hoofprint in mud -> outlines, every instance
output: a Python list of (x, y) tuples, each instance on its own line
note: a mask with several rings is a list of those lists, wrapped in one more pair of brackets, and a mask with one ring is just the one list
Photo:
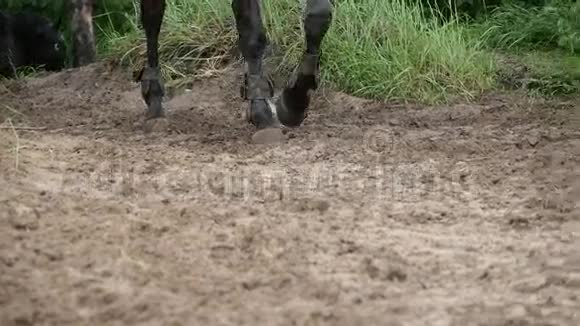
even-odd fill
[(251, 144), (254, 129), (243, 121), (244, 104), (236, 90), (242, 78), (237, 67), (223, 76), (195, 82), (195, 92), (177, 94), (168, 100), (168, 125), (155, 133), (143, 133), (141, 91), (124, 73), (100, 64), (38, 78), (0, 84), (2, 127), (0, 141), (0, 325), (314, 325), (580, 325), (579, 184), (578, 174), (580, 139), (578, 101), (545, 101), (512, 95), (490, 95), (474, 103), (440, 107), (382, 104), (320, 89), (304, 126), (288, 132), (288, 142), (270, 145)]

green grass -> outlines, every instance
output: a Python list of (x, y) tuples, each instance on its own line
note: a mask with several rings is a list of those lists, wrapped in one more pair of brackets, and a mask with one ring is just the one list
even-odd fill
[(490, 52), (496, 52), (509, 60), (500, 60), (498, 67), (499, 82), (518, 87), (524, 87), (531, 95), (548, 96), (555, 96), (575, 94), (580, 93), (580, 18), (580, 2), (574, 2), (570, 0), (547, 0), (545, 6), (531, 6), (519, 1), (508, 2), (497, 8), (487, 17), (470, 26), (471, 38), (479, 38)]
[(576, 55), (572, 55), (562, 50), (540, 51), (528, 51), (523, 52), (511, 53), (506, 55), (509, 59), (499, 66), (501, 74), (504, 77), (502, 81), (510, 86), (523, 87), (532, 95), (546, 97), (580, 94), (580, 57)]
[(560, 48), (571, 53), (580, 52), (580, 2), (574, 2), (570, 0), (550, 0), (547, 5), (540, 7), (530, 7), (517, 3), (507, 3), (493, 11), (490, 15), (473, 26), (476, 33), (482, 35), (487, 46), (498, 49), (548, 49)]
[[(441, 102), (456, 97), (469, 99), (494, 86), (494, 69), (492, 55), (482, 50), (481, 42), (469, 36), (468, 29), (457, 22), (442, 23), (422, 14), (423, 8), (403, 0), (337, 0), (333, 23), (323, 43), (322, 83), (327, 86), (362, 97), (391, 100), (410, 100), (431, 103)], [(185, 78), (218, 68), (231, 60), (237, 37), (229, 0), (169, 0), (160, 41), (160, 53), (165, 79)], [(302, 30), (300, 0), (262, 0), (264, 22), (271, 42), (272, 53), (268, 60), (275, 63), (277, 73), (286, 73), (297, 64), (304, 47)], [(127, 33), (119, 33), (103, 24), (99, 25), (99, 52), (107, 57), (121, 58), (124, 63), (138, 67), (144, 64), (145, 56), (145, 45), (144, 34), (139, 25), (137, 5), (128, 16), (129, 26)]]

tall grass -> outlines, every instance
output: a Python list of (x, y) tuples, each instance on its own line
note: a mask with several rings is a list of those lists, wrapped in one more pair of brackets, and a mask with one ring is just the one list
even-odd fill
[[(430, 103), (442, 102), (456, 96), (470, 98), (493, 85), (494, 68), (492, 58), (482, 50), (480, 42), (469, 37), (466, 28), (455, 21), (444, 22), (423, 14), (425, 8), (404, 0), (337, 0), (332, 25), (323, 43), (322, 83), (355, 95), (371, 98), (395, 100), (414, 100)], [(231, 60), (237, 37), (229, 0), (168, 0), (167, 8), (160, 41), (160, 52), (165, 78), (182, 78), (197, 72), (215, 68)], [(264, 21), (270, 41), (271, 56), (269, 60), (275, 60), (278, 72), (284, 72), (296, 65), (304, 48), (303, 29), (301, 23), (301, 9), (299, 0), (262, 0), (262, 9)], [(143, 65), (145, 58), (144, 32), (140, 29), (138, 2), (134, 1), (134, 9), (128, 19), (131, 26), (128, 33), (118, 33), (105, 25), (100, 27), (99, 50), (107, 56), (119, 58), (132, 65)]]
[(580, 2), (569, 0), (552, 0), (547, 2), (545, 6), (528, 7), (522, 3), (509, 2), (494, 10), (491, 15), (474, 26), (477, 32), (484, 35), (484, 40), (488, 46), (499, 49), (552, 49), (558, 47), (571, 53), (580, 52)]
[[(168, 0), (160, 38), (160, 55), (163, 67), (163, 71), (166, 78), (182, 78), (199, 69), (210, 69), (226, 61), (235, 41), (236, 36), (234, 27), (230, 18), (231, 12), (228, 1), (208, 0), (189, 1), (185, 0)], [(139, 5), (139, 1), (133, 1), (133, 9), (128, 16), (128, 32), (121, 33), (108, 24), (98, 25), (99, 33), (97, 44), (99, 53), (106, 57), (118, 58), (132, 66), (142, 66), (146, 58), (146, 52), (144, 32), (141, 28)]]
[(487, 54), (480, 50), (481, 46), (476, 40), (467, 37), (466, 29), (455, 21), (443, 23), (431, 17), (437, 17), (437, 12), (427, 16), (423, 15), (424, 9), (419, 5), (412, 5), (403, 0), (386, 1), (382, 0), (369, 0), (363, 1), (345, 0), (338, 3), (337, 10), (337, 18), (325, 46), (326, 64), (324, 73), (327, 81), (354, 94), (367, 97), (382, 97), (394, 99), (415, 99), (428, 102), (438, 102), (455, 95), (469, 97), (490, 86), (492, 82), (493, 62)]
[[(415, 100), (429, 103), (443, 101), (455, 96), (471, 97), (492, 85), (493, 66), (491, 58), (482, 51), (479, 43), (468, 38), (463, 27), (455, 22), (442, 23), (432, 18), (426, 18), (420, 5), (403, 0), (337, 0), (332, 26), (323, 45), (322, 83), (355, 95), (381, 99)], [(217, 69), (232, 60), (237, 40), (230, 0), (167, 0), (167, 7), (160, 40), (160, 53), (165, 78), (169, 80), (183, 78)], [(282, 73), (287, 72), (297, 64), (304, 47), (301, 0), (262, 0), (263, 18), (271, 44), (269, 60), (277, 64), (276, 72)], [(129, 65), (142, 66), (146, 57), (144, 33), (140, 26), (138, 1), (132, 0), (132, 9), (108, 12), (98, 16), (96, 29), (99, 54), (105, 57), (120, 59)], [(119, 30), (120, 18), (124, 19), (123, 29)]]
[[(326, 85), (356, 95), (380, 99), (413, 100), (431, 103), (444, 101), (453, 97), (471, 98), (494, 84), (505, 67), (501, 59), (496, 68), (492, 55), (507, 50), (509, 56), (532, 70), (525, 78), (546, 79), (548, 84), (566, 85), (569, 89), (578, 89), (578, 53), (580, 49), (580, 1), (570, 0), (335, 0), (336, 6), (332, 26), (323, 44), (322, 82)], [(162, 30), (160, 51), (164, 76), (168, 80), (185, 81), (195, 75), (215, 71), (235, 58), (237, 36), (229, 0), (166, 0), (168, 5)], [(101, 56), (118, 59), (131, 66), (142, 67), (145, 59), (145, 40), (139, 17), (139, 0), (98, 0), (95, 13), (98, 52)], [(261, 0), (264, 21), (270, 41), (267, 60), (274, 73), (283, 78), (295, 67), (301, 56), (304, 45), (300, 0)], [(72, 39), (64, 10), (71, 0), (0, 0), (0, 8), (9, 10), (30, 9), (56, 20), (64, 18), (63, 30), (67, 40)], [(471, 19), (460, 19), (454, 8), (470, 15)]]

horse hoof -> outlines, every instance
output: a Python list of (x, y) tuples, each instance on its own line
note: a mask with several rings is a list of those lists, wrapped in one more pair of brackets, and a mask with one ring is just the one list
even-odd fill
[(303, 122), (307, 116), (306, 109), (309, 103), (292, 103), (292, 99), (286, 99), (283, 92), (276, 100), (275, 104), (273, 107), (276, 113), (276, 116), (279, 122), (286, 127), (295, 128), (299, 127)]
[(252, 100), (248, 109), (246, 113), (246, 120), (253, 124), (257, 129), (274, 128), (279, 127), (280, 124), (275, 115), (276, 111), (275, 105), (268, 99), (260, 99), (256, 100)]

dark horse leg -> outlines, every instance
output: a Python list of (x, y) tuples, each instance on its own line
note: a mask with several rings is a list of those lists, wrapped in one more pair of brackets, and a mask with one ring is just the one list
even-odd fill
[(236, 20), (239, 37), (239, 46), (247, 65), (247, 72), (245, 76), (245, 97), (250, 100), (249, 120), (259, 128), (276, 126), (278, 122), (291, 127), (299, 126), (304, 119), (310, 100), (309, 92), (318, 88), (320, 46), (332, 20), (332, 5), (330, 0), (303, 0), (306, 4), (304, 21), (306, 49), (299, 68), (295, 77), (283, 91), (279, 98), (272, 104), (273, 88), (264, 75), (262, 64), (262, 59), (267, 40), (262, 22), (259, 4), (259, 0), (233, 0), (232, 7)]
[(303, 122), (310, 102), (310, 91), (318, 89), (320, 54), (320, 50), (322, 42), (329, 28), (332, 18), (332, 0), (305, 0), (306, 4), (304, 22), (306, 49), (295, 77), (283, 91), (279, 98), (276, 101), (277, 116), (280, 122), (285, 125), (291, 127), (297, 127)]
[[(159, 68), (158, 49), (158, 40), (165, 9), (165, 0), (141, 0), (141, 22), (146, 34), (147, 44), (147, 64), (140, 73), (137, 79), (141, 81), (142, 96), (147, 105), (147, 112), (146, 116), (148, 119), (162, 117), (166, 114), (162, 106), (162, 99), (164, 95), (164, 87)], [(82, 66), (91, 63), (95, 60), (95, 44), (93, 32), (92, 15), (95, 0), (70, 0), (73, 6), (73, 17), (72, 21), (73, 39), (74, 66)]]
[(139, 76), (141, 83), (142, 96), (148, 107), (147, 114), (148, 119), (164, 117), (165, 113), (164, 109), (162, 105), (162, 100), (165, 93), (163, 82), (160, 71), (158, 53), (158, 44), (160, 29), (163, 19), (166, 5), (165, 0), (141, 0), (141, 19), (143, 27), (145, 31), (147, 42), (147, 64)]
[(259, 0), (232, 0), (232, 9), (234, 14), (238, 36), (238, 46), (246, 62), (246, 70), (244, 84), (244, 97), (250, 101), (247, 117), (249, 121), (259, 129), (276, 126), (277, 122), (273, 113), (271, 99), (273, 95), (273, 88), (264, 74), (263, 63), (263, 59), (264, 51), (268, 41), (262, 22), (260, 4)]

